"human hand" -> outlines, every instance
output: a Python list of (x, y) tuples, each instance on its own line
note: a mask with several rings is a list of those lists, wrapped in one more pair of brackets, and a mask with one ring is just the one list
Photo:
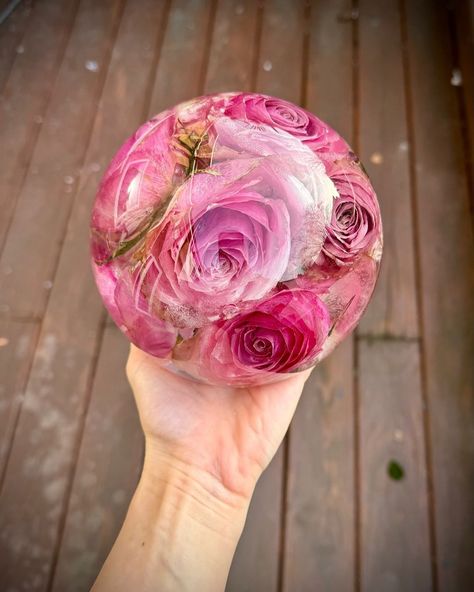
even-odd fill
[(305, 382), (311, 371), (294, 374), (279, 382), (245, 388), (218, 387), (197, 383), (177, 375), (162, 367), (158, 360), (132, 345), (127, 365), (127, 376), (134, 392), (142, 425), (145, 435), (151, 463), (166, 456), (171, 463), (178, 462), (184, 469), (213, 480), (218, 494), (235, 498), (250, 499), (257, 480), (276, 452), (286, 432), (297, 405)]

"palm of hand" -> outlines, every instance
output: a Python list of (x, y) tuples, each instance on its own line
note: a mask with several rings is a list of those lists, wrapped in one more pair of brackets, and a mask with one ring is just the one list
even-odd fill
[(142, 425), (147, 439), (165, 452), (174, 456), (188, 465), (205, 471), (214, 477), (230, 492), (246, 496), (251, 494), (256, 481), (275, 453), (282, 440), (290, 422), (309, 371), (293, 375), (284, 381), (255, 387), (243, 388), (218, 387), (196, 383), (176, 375), (163, 368), (156, 359), (132, 346), (127, 366), (127, 374), (135, 395)]

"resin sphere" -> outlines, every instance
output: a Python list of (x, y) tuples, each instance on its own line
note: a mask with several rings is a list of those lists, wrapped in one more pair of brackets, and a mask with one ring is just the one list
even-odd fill
[(271, 381), (313, 366), (326, 355), (353, 329), (367, 304), (374, 287), (382, 250), (382, 229), (378, 202), (366, 173), (347, 143), (329, 126), (309, 112), (286, 101), (260, 94), (228, 93), (197, 98), (159, 114), (139, 128), (115, 155), (100, 185), (91, 218), (91, 253), (95, 278), (106, 307), (119, 327), (137, 347), (160, 359), (169, 369), (207, 383), (243, 386)]

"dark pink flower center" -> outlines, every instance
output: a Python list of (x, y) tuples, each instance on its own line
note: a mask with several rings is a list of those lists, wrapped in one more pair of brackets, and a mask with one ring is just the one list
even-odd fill
[[(312, 360), (320, 350), (329, 330), (329, 314), (324, 304), (311, 292), (303, 290), (283, 291), (262, 302), (257, 310), (234, 318), (221, 324), (222, 335), (226, 335), (228, 339), (229, 353), (240, 368), (250, 371), (260, 370), (268, 372), (286, 372)], [(217, 357), (220, 358), (225, 351), (216, 348)]]
[(277, 109), (278, 114), (284, 119), (285, 119), (290, 122), (298, 122), (298, 118), (296, 113), (295, 112), (284, 107), (281, 107)]
[(254, 341), (253, 346), (254, 350), (258, 352), (258, 353), (262, 353), (267, 351), (270, 349), (271, 351), (271, 345), (269, 341), (268, 340), (259, 338)]
[(345, 227), (349, 227), (352, 222), (353, 222), (354, 218), (357, 214), (354, 204), (349, 204), (347, 203), (340, 207), (337, 213), (337, 219), (340, 225)]
[(259, 334), (259, 330), (254, 328), (248, 331), (245, 335), (244, 341), (245, 343), (245, 348), (248, 353), (259, 358), (271, 358), (273, 351), (272, 336), (263, 336)]

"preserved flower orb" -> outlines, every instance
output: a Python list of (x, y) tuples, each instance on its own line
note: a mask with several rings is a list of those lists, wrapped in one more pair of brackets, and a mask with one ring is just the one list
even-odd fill
[(197, 98), (161, 113), (139, 128), (117, 153), (104, 176), (95, 201), (91, 221), (91, 257), (96, 283), (110, 315), (129, 339), (141, 349), (158, 358), (167, 368), (203, 382), (241, 386), (265, 383), (308, 368), (320, 361), (354, 328), (368, 302), (376, 281), (382, 249), (382, 228), (378, 202), (367, 175), (350, 147), (333, 129), (309, 112), (282, 99), (251, 93), (226, 93)]

